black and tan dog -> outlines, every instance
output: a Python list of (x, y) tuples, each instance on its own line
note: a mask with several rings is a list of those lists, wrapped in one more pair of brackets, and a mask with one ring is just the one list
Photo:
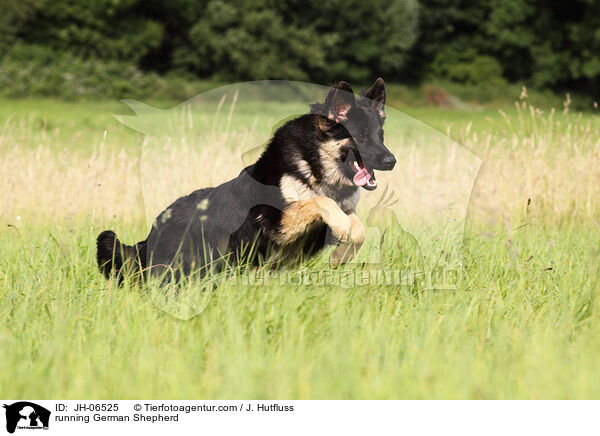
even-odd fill
[(364, 242), (364, 229), (355, 212), (361, 189), (374, 190), (377, 186), (374, 170), (391, 170), (397, 160), (383, 144), (384, 106), (386, 95), (384, 80), (378, 78), (374, 84), (357, 98), (348, 84), (343, 81), (330, 90), (324, 102), (311, 105), (310, 113), (291, 120), (276, 130), (266, 148), (256, 163), (244, 169), (238, 177), (217, 187), (201, 189), (177, 200), (157, 217), (147, 239), (133, 246), (122, 244), (112, 231), (101, 232), (97, 240), (97, 258), (100, 269), (106, 277), (121, 273), (127, 265), (158, 275), (175, 270), (175, 276), (203, 273), (226, 259), (237, 263), (249, 261), (256, 264), (266, 260), (289, 261), (313, 255), (331, 241), (339, 244), (330, 258), (333, 265), (350, 260)]

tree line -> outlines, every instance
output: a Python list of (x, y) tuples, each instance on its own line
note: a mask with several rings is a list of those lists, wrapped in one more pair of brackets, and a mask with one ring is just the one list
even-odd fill
[(223, 81), (265, 79), (290, 79), (327, 83), (341, 79), (362, 83), (380, 75), (393, 82), (415, 83), (431, 77), (475, 85), (508, 82), (522, 82), (534, 87), (560, 90), (569, 89), (588, 94), (600, 94), (600, 0), (348, 0), (229, 0), (0, 0), (0, 87), (19, 86), (19, 81), (28, 81), (27, 74), (40, 78), (56, 69), (53, 76), (57, 84), (70, 74), (88, 74), (88, 80), (138, 77), (141, 82), (145, 74), (170, 74)]

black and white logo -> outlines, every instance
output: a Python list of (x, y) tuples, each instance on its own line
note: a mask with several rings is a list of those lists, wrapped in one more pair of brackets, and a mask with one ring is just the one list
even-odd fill
[(45, 408), (34, 403), (24, 401), (20, 401), (9, 405), (2, 405), (6, 410), (6, 428), (9, 433), (14, 433), (16, 429), (41, 429), (48, 430), (49, 422), (51, 412)]

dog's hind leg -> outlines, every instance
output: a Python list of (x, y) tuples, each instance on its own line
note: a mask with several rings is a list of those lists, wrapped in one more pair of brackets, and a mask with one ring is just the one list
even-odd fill
[(365, 228), (358, 218), (356, 214), (353, 213), (348, 215), (352, 223), (351, 232), (351, 238), (350, 243), (340, 243), (336, 249), (335, 249), (330, 258), (330, 265), (336, 268), (339, 264), (349, 262), (356, 254), (363, 244), (365, 237)]

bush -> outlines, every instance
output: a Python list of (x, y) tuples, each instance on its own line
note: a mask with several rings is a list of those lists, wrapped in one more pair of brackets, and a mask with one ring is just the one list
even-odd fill
[(479, 55), (473, 50), (469, 50), (461, 52), (452, 49), (448, 49), (437, 54), (431, 68), (432, 72), (434, 76), (452, 81), (458, 83), (474, 85), (494, 85), (505, 84), (506, 82), (502, 75), (502, 68), (496, 59), (487, 55)]
[(115, 61), (105, 61), (94, 59), (84, 60), (78, 57), (64, 53), (57, 53), (45, 47), (33, 45), (17, 45), (4, 56), (0, 64), (0, 95), (15, 97), (32, 96), (61, 96), (67, 98), (75, 98), (83, 96), (126, 97), (140, 97), (160, 90), (165, 86), (164, 81), (156, 74), (144, 73), (132, 64)]
[(185, 38), (187, 43), (180, 44), (173, 50), (172, 65), (175, 69), (191, 71), (199, 77), (215, 77), (226, 80), (245, 80), (278, 79), (318, 81), (328, 83), (336, 80), (367, 81), (379, 75), (390, 77), (398, 75), (417, 36), (418, 0), (333, 0), (325, 3), (319, 0), (295, 1), (274, 3), (264, 0), (250, 3), (242, 0), (210, 0), (203, 11), (190, 27)]

